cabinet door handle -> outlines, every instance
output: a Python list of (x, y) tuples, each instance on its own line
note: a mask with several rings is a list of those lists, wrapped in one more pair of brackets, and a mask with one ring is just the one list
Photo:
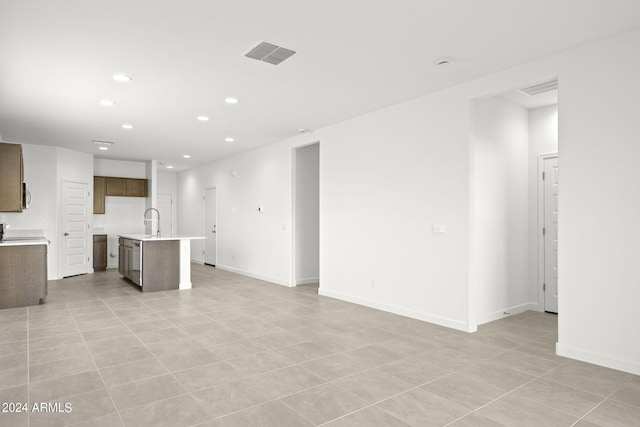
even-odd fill
[(66, 232), (65, 231), (64, 236), (69, 236), (69, 234), (70, 233)]

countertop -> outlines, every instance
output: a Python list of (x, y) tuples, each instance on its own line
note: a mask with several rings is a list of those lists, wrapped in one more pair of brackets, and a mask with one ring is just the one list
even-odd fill
[(49, 240), (45, 238), (41, 237), (32, 238), (30, 237), (9, 237), (4, 240), (0, 242), (0, 247), (7, 246), (15, 246), (36, 245), (49, 245)]
[(146, 235), (129, 234), (125, 235), (117, 235), (120, 237), (134, 240), (145, 241), (155, 241), (178, 240), (193, 240), (206, 239), (202, 236), (173, 235), (169, 236), (162, 235), (158, 237), (154, 235)]

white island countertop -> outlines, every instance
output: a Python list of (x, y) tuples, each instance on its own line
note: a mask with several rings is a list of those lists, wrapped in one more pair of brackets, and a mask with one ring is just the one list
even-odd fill
[(201, 240), (206, 238), (202, 236), (174, 235), (163, 235), (161, 234), (159, 238), (155, 235), (129, 234), (120, 234), (119, 237), (135, 240), (144, 241), (155, 241), (178, 240)]
[(0, 242), (0, 247), (5, 246), (16, 246), (37, 245), (48, 245), (50, 244), (49, 240), (43, 237), (20, 237), (18, 238), (8, 238)]

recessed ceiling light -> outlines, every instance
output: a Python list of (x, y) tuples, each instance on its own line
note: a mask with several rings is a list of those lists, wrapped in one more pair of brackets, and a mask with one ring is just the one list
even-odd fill
[(237, 98), (230, 97), (226, 97), (228, 98), (225, 98), (225, 102), (229, 104), (237, 104), (239, 102)]
[(175, 167), (171, 165), (167, 165), (166, 168), (168, 169), (172, 169)]
[(113, 79), (119, 82), (128, 82), (132, 80), (132, 79), (130, 76), (120, 73), (113, 75)]
[(199, 116), (198, 115), (197, 120), (202, 121), (204, 122), (209, 121), (209, 117), (207, 116)]
[(133, 129), (133, 125), (129, 124), (123, 124), (122, 127), (124, 129)]
[(183, 158), (189, 159), (187, 158), (191, 158), (191, 155), (185, 154), (184, 153)]
[(116, 104), (112, 101), (107, 99), (103, 99), (101, 100), (100, 101), (100, 105), (105, 106), (112, 106)]
[(233, 142), (235, 141), (234, 138), (228, 137), (224, 139), (226, 140), (224, 141), (229, 142)]
[(104, 146), (99, 146), (98, 149), (101, 150), (105, 151), (109, 149), (108, 147)]

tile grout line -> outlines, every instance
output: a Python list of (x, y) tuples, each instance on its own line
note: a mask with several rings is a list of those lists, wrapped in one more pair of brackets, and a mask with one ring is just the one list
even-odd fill
[[(77, 329), (86, 348), (92, 362), (95, 367), (96, 371), (100, 377), (101, 380), (110, 399), (123, 426), (125, 425), (124, 421), (117, 406), (116, 406), (110, 391), (95, 361), (94, 357), (89, 348), (82, 332), (80, 331), (78, 323), (70, 309), (71, 314), (72, 318)], [(101, 302), (103, 300), (96, 294), (96, 295)], [(103, 415), (108, 415), (107, 413)]]
[(612, 392), (607, 396), (602, 399), (601, 401), (585, 414), (581, 417), (573, 424), (572, 423), (572, 427), (579, 423), (579, 422), (583, 420), (590, 414), (594, 412), (594, 411), (608, 400), (612, 398), (612, 397), (616, 392), (620, 390), (621, 386), (619, 386)]
[[(127, 408), (127, 410), (133, 409), (139, 407), (171, 399), (185, 395), (185, 394), (190, 396), (198, 407), (206, 414), (210, 416), (210, 420), (214, 420), (213, 419), (207, 410), (204, 409), (197, 401), (191, 392), (190, 393), (175, 376), (173, 372), (160, 360), (156, 354), (151, 351), (130, 328), (128, 324), (124, 324), (119, 316), (118, 317), (111, 308), (107, 306), (112, 313), (122, 322), (127, 329), (153, 357), (155, 359), (166, 369), (171, 376), (185, 391), (185, 393), (183, 393), (169, 397), (165, 399), (157, 400), (153, 402), (148, 402), (144, 404), (131, 408)], [(120, 417), (122, 421), (123, 425), (125, 425), (124, 421), (117, 406), (113, 402), (117, 412)], [(105, 381), (105, 387), (111, 396), (109, 389)], [(141, 301), (144, 305), (153, 310), (153, 309), (142, 301)], [(150, 378), (154, 378), (166, 375), (166, 374), (156, 376)], [(148, 380), (149, 378), (146, 378), (138, 381)], [(101, 301), (105, 302), (100, 297), (99, 297)], [(102, 378), (102, 374), (100, 373), (100, 374)]]

